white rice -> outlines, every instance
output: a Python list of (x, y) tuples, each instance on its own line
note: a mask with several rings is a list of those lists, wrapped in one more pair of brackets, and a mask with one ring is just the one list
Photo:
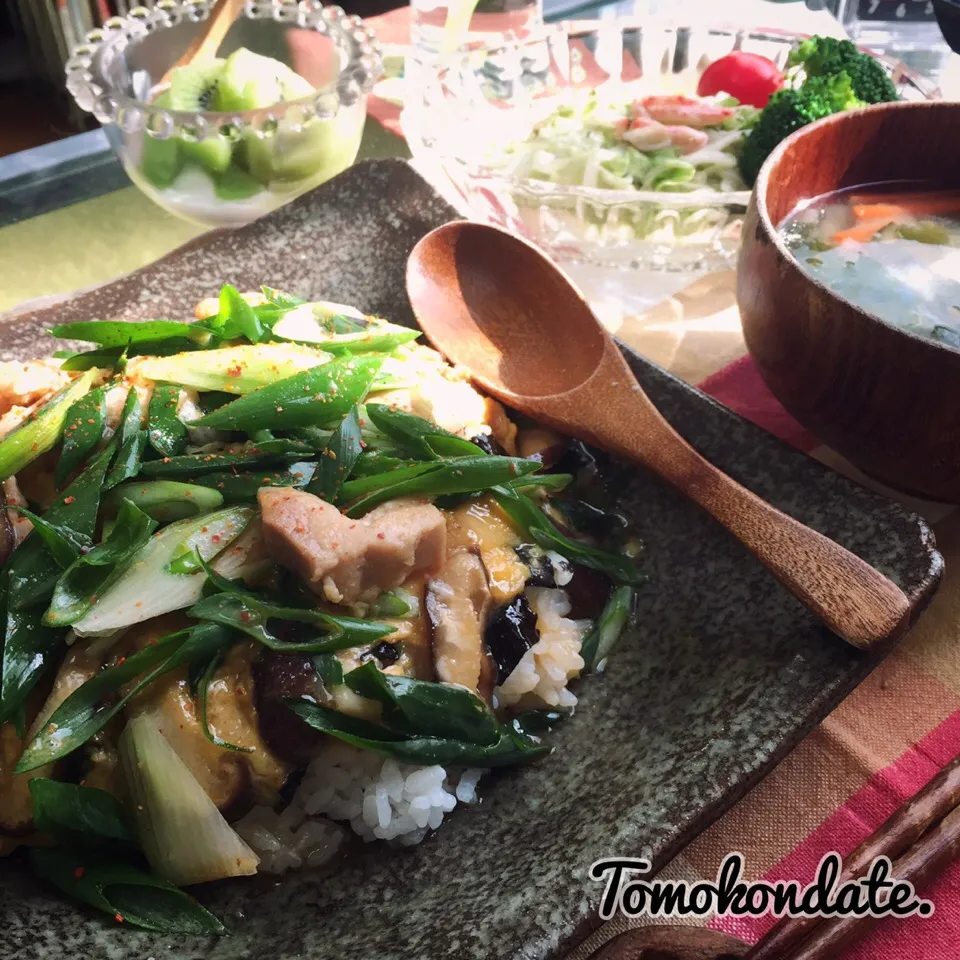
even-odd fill
[(539, 641), (528, 650), (501, 686), (495, 687), (494, 696), (499, 707), (518, 705), (525, 709), (545, 706), (571, 708), (577, 703), (577, 698), (567, 687), (569, 681), (579, 675), (584, 666), (580, 651), (588, 623), (567, 618), (571, 606), (566, 591), (556, 589), (528, 587), (526, 595), (537, 617)]
[(333, 744), (311, 762), (290, 805), (281, 813), (259, 806), (234, 825), (238, 833), (261, 856), (260, 871), (276, 873), (303, 866), (318, 866), (333, 858), (344, 838), (344, 830), (337, 822), (345, 823), (366, 842), (385, 840), (408, 846), (418, 844), (430, 831), (439, 828), (445, 816), (458, 805), (477, 802), (476, 786), (484, 770), (472, 769), (449, 773), (443, 766), (419, 766), (403, 763), (342, 744)]
[[(310, 763), (289, 806), (279, 813), (267, 807), (257, 807), (233, 826), (260, 857), (261, 872), (278, 873), (304, 866), (319, 866), (332, 858), (342, 844), (347, 826), (367, 842), (382, 840), (409, 847), (420, 842), (459, 804), (477, 803), (477, 785), (485, 770), (449, 771), (440, 765), (422, 766), (407, 764), (340, 743), (333, 743)], [(589, 622), (569, 619), (570, 601), (564, 590), (529, 587), (525, 593), (536, 615), (540, 640), (528, 650), (501, 687), (494, 689), (495, 702), (500, 706), (572, 708), (578, 701), (567, 688), (569, 681), (579, 675), (585, 665), (579, 651)]]

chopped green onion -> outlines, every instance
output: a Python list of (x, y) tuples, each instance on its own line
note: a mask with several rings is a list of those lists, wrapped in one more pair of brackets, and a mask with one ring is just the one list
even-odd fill
[(634, 594), (633, 588), (629, 586), (620, 586), (614, 590), (597, 621), (584, 639), (580, 653), (588, 667), (594, 669), (607, 657), (620, 636), (629, 618)]
[(53, 447), (62, 435), (68, 415), (74, 404), (88, 392), (94, 376), (93, 372), (88, 372), (59, 391), (8, 433), (0, 441), (0, 481), (14, 475), (39, 456)]
[(315, 349), (291, 344), (266, 343), (254, 345), (245, 344), (204, 351), (183, 353), (167, 357), (149, 358), (139, 361), (138, 370), (142, 375), (151, 379), (173, 382), (200, 391), (217, 391), (235, 395), (245, 395), (304, 371), (311, 370), (330, 361), (331, 355)]
[(53, 884), (66, 894), (103, 912), (116, 920), (154, 932), (184, 935), (219, 935), (228, 932), (217, 918), (175, 885), (145, 873), (123, 862), (106, 860), (102, 855), (92, 857), (76, 852), (53, 849), (34, 848), (29, 855), (35, 873)]
[(142, 848), (151, 868), (171, 883), (189, 885), (256, 873), (259, 858), (229, 825), (187, 766), (163, 735), (154, 718), (147, 712), (129, 721), (119, 741), (119, 752), (130, 793)]

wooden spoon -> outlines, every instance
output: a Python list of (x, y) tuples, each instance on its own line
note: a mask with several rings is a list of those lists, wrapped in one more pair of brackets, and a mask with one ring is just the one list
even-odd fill
[(766, 567), (832, 631), (860, 649), (898, 635), (907, 625), (911, 605), (899, 587), (849, 551), (773, 508), (706, 461), (664, 420), (635, 379), (615, 342), (598, 322), (578, 290), (547, 257), (526, 241), (492, 226), (462, 221), (441, 226), (420, 240), (409, 258), (406, 278), (408, 294), (421, 327), (437, 349), (466, 370), (483, 389), (518, 410), (554, 428), (649, 468), (700, 505), (745, 545)]
[(608, 941), (590, 960), (740, 960), (747, 952), (750, 946), (734, 936), (705, 927), (690, 927), (675, 925), (655, 925), (627, 931)]
[(217, 0), (209, 15), (201, 24), (199, 32), (184, 53), (166, 72), (156, 86), (163, 89), (170, 81), (173, 71), (179, 67), (187, 65), (196, 60), (201, 60), (215, 57), (226, 35), (244, 7), (246, 0)]

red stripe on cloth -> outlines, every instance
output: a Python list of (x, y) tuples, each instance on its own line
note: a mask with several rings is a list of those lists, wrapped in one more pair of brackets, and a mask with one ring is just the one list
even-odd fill
[[(764, 876), (767, 881), (786, 880), (811, 881), (822, 858), (827, 852), (836, 851), (845, 856), (858, 844), (877, 829), (896, 809), (934, 776), (956, 753), (956, 746), (960, 739), (960, 711), (957, 711), (889, 766), (876, 774), (840, 808)], [(906, 960), (943, 960), (960, 956), (960, 914), (946, 909), (934, 914), (937, 920), (918, 918), (885, 920), (859, 945), (844, 955), (844, 960), (875, 960), (879, 957), (897, 957)], [(720, 916), (711, 921), (711, 927), (737, 935), (750, 942), (756, 942), (775, 922), (774, 917), (746, 918)], [(937, 904), (951, 905), (960, 902), (960, 863), (954, 863), (923, 894)]]
[(748, 355), (724, 368), (701, 383), (700, 388), (719, 402), (788, 443), (808, 453), (820, 445), (818, 440), (788, 414), (772, 394), (761, 377), (753, 361)]

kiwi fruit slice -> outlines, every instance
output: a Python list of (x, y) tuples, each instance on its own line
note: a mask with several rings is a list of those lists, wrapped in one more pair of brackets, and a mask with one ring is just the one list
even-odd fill
[(235, 201), (247, 199), (263, 190), (263, 183), (233, 162), (224, 172), (215, 178), (215, 191), (218, 198), (227, 201)]
[[(174, 110), (189, 111), (206, 111), (219, 109), (216, 105), (219, 85), (226, 62), (219, 57), (179, 67), (173, 72), (169, 89), (166, 93), (169, 97), (169, 107)], [(215, 134), (198, 141), (180, 139), (181, 150), (186, 157), (194, 160), (212, 173), (222, 173), (229, 166), (232, 155), (232, 143), (220, 134)]]
[(278, 60), (256, 54), (245, 48), (240, 48), (228, 57), (217, 85), (216, 109), (228, 112), (268, 107), (281, 102), (284, 98), (282, 78), (291, 70)]
[[(162, 190), (170, 186), (182, 170), (184, 163), (184, 158), (177, 136), (166, 139), (157, 139), (145, 133), (143, 138), (140, 170), (147, 181)], [(163, 108), (170, 108), (169, 95), (167, 91), (155, 99), (154, 105)]]
[(337, 116), (328, 120), (315, 119), (296, 132), (284, 126), (283, 121), (274, 135), (262, 139), (251, 137), (245, 139), (243, 157), (250, 172), (264, 183), (290, 182), (311, 179), (319, 183), (346, 169), (356, 157), (363, 131), (364, 112), (351, 109), (341, 109)]

